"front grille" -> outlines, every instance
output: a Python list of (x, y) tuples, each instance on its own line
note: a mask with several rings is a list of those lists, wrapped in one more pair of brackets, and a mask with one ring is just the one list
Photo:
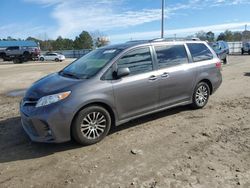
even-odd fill
[(37, 102), (38, 101), (23, 101), (23, 106), (36, 106)]
[(37, 99), (29, 98), (24, 98), (22, 102), (22, 105), (25, 106), (36, 106), (38, 100)]

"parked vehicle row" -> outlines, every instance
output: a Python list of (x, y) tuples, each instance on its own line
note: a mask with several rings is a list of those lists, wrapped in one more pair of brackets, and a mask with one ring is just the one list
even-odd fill
[(112, 126), (117, 126), (136, 118), (174, 107), (184, 105), (191, 105), (197, 109), (205, 107), (211, 95), (218, 89), (222, 82), (221, 67), (221, 62), (214, 51), (206, 42), (196, 41), (168, 42), (151, 40), (153, 41), (140, 41), (108, 46), (94, 50), (66, 67), (62, 70), (56, 73), (47, 76), (34, 83), (28, 90), (20, 105), (20, 109), (22, 124), (23, 128), (32, 140), (39, 142), (56, 143), (68, 141), (73, 139), (82, 144), (87, 145), (96, 143), (102, 140), (108, 133)]

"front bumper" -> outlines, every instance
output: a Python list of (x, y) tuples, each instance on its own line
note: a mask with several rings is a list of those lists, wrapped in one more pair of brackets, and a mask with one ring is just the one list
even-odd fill
[(67, 112), (67, 109), (64, 109), (62, 104), (61, 106), (60, 102), (44, 107), (37, 108), (34, 106), (26, 106), (22, 104), (20, 106), (21, 122), (23, 128), (32, 141), (38, 142), (51, 143), (59, 143), (66, 142), (71, 140), (70, 129), (71, 122), (72, 118), (71, 114)]

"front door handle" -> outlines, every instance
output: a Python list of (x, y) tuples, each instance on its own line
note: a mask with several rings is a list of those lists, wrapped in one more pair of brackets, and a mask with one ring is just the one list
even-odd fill
[(152, 81), (157, 80), (157, 76), (153, 75), (149, 77), (149, 80)]
[(166, 72), (162, 74), (161, 77), (164, 78), (168, 78), (169, 77), (169, 73), (166, 73)]

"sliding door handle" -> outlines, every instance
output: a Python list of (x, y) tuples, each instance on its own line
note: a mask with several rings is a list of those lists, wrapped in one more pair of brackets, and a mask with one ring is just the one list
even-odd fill
[(163, 78), (168, 78), (169, 77), (169, 73), (164, 73), (160, 76)]
[(152, 81), (157, 80), (157, 76), (153, 75), (149, 77), (149, 80)]

